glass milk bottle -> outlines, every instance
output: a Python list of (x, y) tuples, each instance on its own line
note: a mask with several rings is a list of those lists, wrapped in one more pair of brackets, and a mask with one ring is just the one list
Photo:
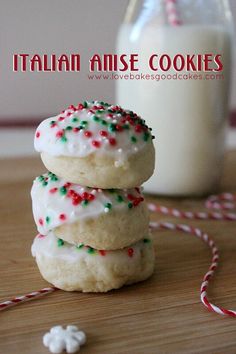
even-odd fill
[(231, 60), (231, 45), (232, 23), (231, 14), (227, 0), (130, 0), (125, 18), (118, 35), (117, 46), (117, 54), (138, 54), (138, 72), (124, 72), (130, 75), (130, 79), (120, 79), (116, 81), (116, 98), (119, 105), (133, 110), (142, 116), (153, 129), (153, 134), (157, 137), (154, 141), (156, 149), (156, 169), (154, 175), (144, 186), (146, 192), (162, 195), (175, 196), (200, 196), (214, 191), (218, 187), (222, 171), (225, 129), (227, 125), (229, 93), (229, 83)]

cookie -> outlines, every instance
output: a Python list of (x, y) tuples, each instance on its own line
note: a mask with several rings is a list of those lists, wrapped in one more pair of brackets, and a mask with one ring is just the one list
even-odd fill
[(46, 235), (50, 230), (54, 231), (55, 235), (71, 243), (76, 244), (83, 243), (94, 248), (109, 250), (123, 248), (142, 239), (144, 235), (148, 233), (149, 223), (149, 214), (142, 194), (139, 188), (123, 190), (112, 189), (106, 190), (90, 188), (67, 182), (50, 172), (38, 177), (34, 180), (31, 193), (34, 219), (39, 233)]
[(117, 289), (126, 284), (130, 284), (144, 280), (152, 275), (154, 268), (154, 251), (152, 242), (149, 236), (129, 247), (120, 250), (110, 251), (98, 250), (82, 245), (74, 246), (56, 237), (52, 231), (47, 236), (37, 235), (32, 246), (32, 253), (35, 258), (43, 278), (57, 287), (64, 290), (69, 291), (98, 292), (106, 292), (112, 289)]
[(35, 149), (40, 152), (42, 160), (47, 169), (66, 180), (86, 186), (106, 189), (111, 188), (131, 188), (139, 186), (151, 176), (154, 170), (155, 156), (154, 148), (152, 140), (151, 129), (147, 127), (144, 120), (131, 111), (122, 109), (121, 107), (110, 105), (106, 103), (94, 101), (90, 102), (85, 102), (76, 106), (71, 106), (60, 114), (55, 117), (49, 118), (41, 122), (35, 133)]

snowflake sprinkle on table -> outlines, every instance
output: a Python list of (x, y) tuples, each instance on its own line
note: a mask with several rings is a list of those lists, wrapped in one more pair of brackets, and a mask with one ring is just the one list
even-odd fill
[(81, 345), (85, 344), (86, 340), (86, 336), (84, 332), (83, 331), (79, 331), (77, 326), (72, 325), (68, 325), (65, 330), (62, 326), (55, 326), (51, 328), (50, 332), (46, 333), (43, 338), (43, 342), (45, 346), (49, 348), (50, 352), (53, 353), (57, 354), (61, 353), (65, 350), (68, 353), (75, 353), (79, 351)]

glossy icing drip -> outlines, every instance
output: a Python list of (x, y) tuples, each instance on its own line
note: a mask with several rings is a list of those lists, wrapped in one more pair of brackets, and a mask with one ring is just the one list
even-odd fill
[(35, 222), (40, 233), (45, 235), (51, 230), (65, 223), (72, 223), (78, 220), (93, 218), (98, 217), (105, 213), (111, 213), (118, 210), (129, 210), (138, 206), (144, 199), (139, 188), (127, 189), (122, 190), (116, 189), (111, 189), (105, 190), (86, 187), (76, 184), (67, 182), (50, 172), (38, 177), (34, 180), (31, 192), (33, 212)]
[(45, 152), (53, 156), (84, 157), (94, 153), (102, 155), (103, 154), (114, 157), (117, 167), (124, 163), (130, 155), (134, 154), (143, 149), (152, 140), (151, 129), (147, 127), (144, 120), (140, 118), (137, 114), (131, 111), (122, 109), (121, 107), (112, 105), (102, 102), (95, 101), (89, 102), (85, 101), (83, 104), (81, 103), (76, 107), (72, 105), (55, 117), (49, 118), (41, 122), (36, 131), (34, 142), (35, 149), (40, 152)]

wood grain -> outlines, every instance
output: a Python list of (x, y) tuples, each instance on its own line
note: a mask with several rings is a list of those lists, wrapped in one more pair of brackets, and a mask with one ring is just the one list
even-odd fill
[[(13, 354), (43, 354), (49, 352), (42, 346), (42, 335), (52, 326), (58, 324), (75, 324), (85, 331), (88, 337), (88, 343), (81, 349), (81, 353), (116, 354), (197, 353), (219, 354), (236, 353), (236, 319), (221, 317), (208, 311), (201, 305), (199, 297), (199, 287), (203, 275), (206, 271), (210, 262), (210, 252), (203, 243), (191, 236), (180, 233), (163, 231), (155, 233), (156, 269), (154, 276), (148, 281), (104, 294), (92, 294), (70, 293), (60, 291), (1, 312), (0, 329), (0, 353)], [(44, 170), (39, 160), (35, 158), (15, 159), (1, 161), (0, 186), (0, 230), (1, 236), (0, 259), (0, 301), (49, 285), (41, 278), (30, 252), (31, 243), (36, 232), (31, 213), (31, 203), (29, 193), (33, 178)], [(234, 222), (194, 221), (188, 223), (200, 227), (211, 234), (219, 247), (221, 265), (213, 282), (209, 294), (212, 301), (228, 308), (236, 309), (236, 269), (235, 265), (236, 245), (236, 230)], [(230, 152), (227, 156), (222, 190), (236, 191), (236, 152)], [(204, 210), (202, 199), (164, 199), (148, 198), (153, 201), (185, 210)], [(154, 215), (153, 219), (170, 220), (176, 222), (176, 219)]]

